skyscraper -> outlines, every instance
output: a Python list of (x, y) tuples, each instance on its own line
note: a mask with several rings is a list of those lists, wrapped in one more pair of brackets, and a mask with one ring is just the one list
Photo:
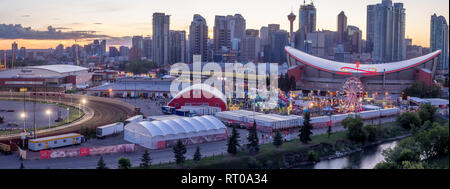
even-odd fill
[(230, 35), (231, 39), (236, 39), (243, 40), (241, 39), (245, 36), (246, 28), (246, 21), (242, 15), (240, 14), (235, 14), (234, 16), (228, 15), (227, 17), (230, 30)]
[[(367, 17), (368, 21), (367, 26), (368, 33), (367, 40), (373, 43), (373, 49), (372, 53), (373, 59), (377, 62), (386, 62), (399, 61), (404, 59), (406, 55), (404, 40), (405, 36), (405, 10), (402, 3), (396, 3), (395, 2), (393, 6), (391, 0), (383, 0), (381, 4), (378, 4), (374, 6), (370, 5), (368, 6)], [(373, 34), (371, 33), (373, 30)]]
[(158, 65), (162, 65), (167, 66), (169, 63), (169, 33), (170, 19), (170, 15), (166, 15), (163, 13), (154, 13), (153, 16), (153, 38), (152, 36), (153, 44), (153, 54), (152, 52), (153, 59)]
[(169, 63), (172, 64), (180, 62), (186, 62), (186, 35), (185, 31), (178, 31), (170, 30), (169, 35), (169, 46), (170, 48), (169, 53), (170, 51), (169, 59)]
[(208, 50), (207, 46), (208, 36), (208, 27), (206, 21), (201, 15), (197, 14), (196, 13), (193, 17), (193, 21), (191, 22), (189, 34), (189, 52), (188, 62), (192, 63), (192, 59), (193, 55), (201, 55), (202, 62), (203, 61), (207, 61), (208, 59), (208, 53), (207, 55)]
[(430, 45), (431, 51), (434, 51), (439, 49), (442, 50), (442, 51), (439, 58), (439, 62), (437, 67), (437, 71), (438, 69), (440, 74), (441, 73), (448, 74), (449, 66), (449, 43), (448, 45), (449, 40), (448, 35), (449, 37), (449, 28), (447, 23), (445, 19), (446, 18), (435, 14), (431, 16), (430, 29)]
[(105, 56), (106, 54), (106, 40), (102, 40), (101, 43), (101, 57)]
[(147, 37), (143, 38), (143, 43), (142, 41), (143, 47), (142, 52), (144, 53), (140, 54), (148, 60), (152, 60), (152, 45), (153, 45), (151, 37)]
[(358, 27), (349, 25), (347, 28), (347, 31), (345, 35), (346, 36), (348, 37), (348, 42), (347, 40), (346, 45), (344, 45), (345, 51), (352, 53), (362, 53), (362, 32)]
[(251, 61), (253, 62), (257, 62), (258, 58), (259, 49), (260, 49), (259, 30), (250, 29), (246, 29), (246, 34), (242, 41), (242, 60), (243, 62), (247, 62)]
[(347, 18), (344, 12), (342, 11), (338, 14), (337, 19), (337, 28), (338, 38), (338, 42), (343, 43), (344, 43), (347, 37)]
[(119, 48), (120, 52), (120, 56), (125, 56), (126, 58), (129, 54), (129, 48), (125, 46), (120, 46)]
[(225, 16), (221, 16), (215, 15), (214, 32), (214, 61), (219, 62), (223, 61), (222, 56), (230, 51), (231, 47), (231, 30), (229, 27), (228, 20)]
[(14, 68), (14, 63), (17, 57), (18, 46), (19, 45), (15, 42), (12, 43), (11, 55), (12, 59), (10, 60), (12, 60), (11, 65), (12, 68)]
[(299, 13), (299, 29), (301, 29), (307, 33), (313, 32), (316, 31), (316, 9), (313, 3), (311, 1), (311, 4), (305, 4), (305, 1), (304, 4), (300, 6)]
[(277, 31), (272, 33), (271, 36), (271, 50), (272, 48), (271, 57), (271, 62), (276, 63), (282, 63), (286, 62), (286, 53), (284, 49), (284, 47), (288, 45), (288, 32), (284, 30), (279, 30)]
[(378, 6), (374, 5), (368, 5), (367, 8), (366, 28), (366, 47), (365, 52), (370, 53), (372, 53), (373, 49), (375, 33), (375, 26), (376, 8)]

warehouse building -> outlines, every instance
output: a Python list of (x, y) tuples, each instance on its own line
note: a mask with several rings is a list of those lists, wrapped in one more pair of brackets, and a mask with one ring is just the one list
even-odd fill
[(0, 71), (0, 91), (20, 91), (20, 89), (24, 90), (51, 91), (59, 91), (76, 88), (79, 86), (86, 85), (91, 79), (91, 73), (88, 72), (88, 68), (72, 65), (57, 64), (59, 65), (30, 66)]
[(179, 139), (186, 145), (225, 140), (227, 137), (227, 129), (224, 124), (213, 116), (206, 115), (206, 116), (188, 118), (170, 119), (158, 121), (146, 121), (130, 123), (125, 126), (124, 137), (125, 140), (142, 146), (151, 149), (161, 149), (173, 147)]
[(91, 88), (87, 89), (87, 94), (92, 96), (113, 97), (129, 97), (136, 98), (134, 97), (148, 98), (152, 98), (161, 97), (170, 98), (170, 85), (174, 78), (160, 78), (156, 79), (147, 77), (120, 77), (122, 78), (117, 78), (117, 82), (109, 83)]

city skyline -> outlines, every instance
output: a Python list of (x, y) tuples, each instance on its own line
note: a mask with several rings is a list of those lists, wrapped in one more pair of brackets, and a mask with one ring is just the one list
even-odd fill
[[(200, 0), (177, 2), (170, 0), (164, 2), (148, 1), (136, 1), (126, 6), (118, 2), (112, 2), (100, 0), (79, 3), (52, 1), (27, 2), (22, 0), (18, 0), (13, 4), (0, 1), (0, 7), (10, 7), (0, 13), (1, 24), (20, 24), (24, 27), (30, 27), (34, 30), (45, 31), (49, 25), (66, 32), (83, 30), (94, 31), (99, 35), (105, 35), (115, 37), (108, 40), (113, 45), (120, 45), (125, 41), (130, 40), (132, 35), (152, 36), (152, 13), (161, 12), (171, 16), (171, 30), (185, 30), (189, 36), (189, 26), (194, 14), (200, 14), (205, 18), (208, 25), (208, 36), (212, 39), (215, 15), (228, 15), (241, 14), (246, 20), (248, 29), (258, 29), (271, 23), (280, 24), (281, 29), (289, 31), (289, 21), (285, 18), (291, 11), (298, 16), (298, 10), (303, 1), (286, 0), (285, 3), (253, 1), (238, 2), (234, 0), (223, 2), (211, 2)], [(444, 16), (448, 21), (448, 1), (442, 0), (423, 1), (415, 0), (393, 2), (403, 2), (406, 10), (406, 32), (405, 37), (413, 39), (413, 44), (429, 47), (430, 18), (434, 13)], [(380, 0), (356, 1), (345, 0), (337, 2), (323, 1), (313, 1), (317, 11), (317, 29), (322, 29), (335, 31), (337, 24), (336, 19), (339, 12), (344, 11), (347, 17), (347, 24), (359, 27), (362, 31), (363, 40), (365, 39), (366, 17), (367, 5), (380, 3)], [(19, 45), (32, 49), (41, 49), (54, 48), (58, 43), (67, 46), (73, 44), (74, 40), (19, 39), (0, 39), (0, 49), (10, 49), (12, 42), (16, 41)], [(91, 42), (94, 38), (77, 40), (77, 44), (85, 44)], [(294, 24), (294, 31), (298, 30), (298, 18)], [(49, 7), (43, 12), (43, 7)], [(312, 1), (306, 1), (307, 5)], [(158, 6), (152, 5), (158, 2)]]

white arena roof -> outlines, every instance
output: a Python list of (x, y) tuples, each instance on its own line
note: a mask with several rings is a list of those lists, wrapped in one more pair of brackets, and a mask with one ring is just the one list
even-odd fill
[(89, 69), (84, 67), (79, 66), (62, 64), (57, 64), (55, 65), (51, 65), (35, 66), (31, 66), (26, 68), (32, 68), (43, 69), (59, 73), (68, 73), (72, 72), (85, 71)]
[(396, 62), (377, 64), (360, 64), (358, 68), (356, 68), (356, 64), (339, 62), (328, 60), (311, 55), (289, 46), (285, 46), (285, 51), (291, 56), (297, 60), (307, 65), (324, 71), (331, 72), (335, 72), (343, 74), (359, 73), (363, 75), (379, 75), (384, 72), (389, 73), (400, 71), (409, 68), (417, 66), (428, 61), (437, 56), (441, 53), (441, 50), (438, 50), (423, 56), (407, 60)]

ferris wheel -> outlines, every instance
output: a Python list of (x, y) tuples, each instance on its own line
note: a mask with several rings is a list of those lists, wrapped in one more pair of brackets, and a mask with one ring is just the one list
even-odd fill
[(350, 112), (361, 111), (362, 109), (361, 104), (362, 106), (363, 89), (363, 85), (359, 78), (353, 77), (347, 79), (343, 86), (344, 95), (344, 101), (342, 107), (346, 112)]

